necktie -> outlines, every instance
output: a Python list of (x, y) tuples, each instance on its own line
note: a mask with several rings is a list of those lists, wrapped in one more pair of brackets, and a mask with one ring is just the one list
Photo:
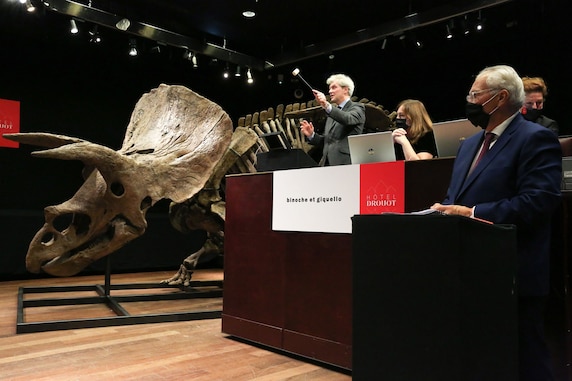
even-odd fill
[(496, 136), (493, 132), (488, 132), (485, 134), (485, 138), (480, 152), (472, 168), (473, 169), (477, 166), (480, 161), (489, 150), (491, 142), (493, 141)]

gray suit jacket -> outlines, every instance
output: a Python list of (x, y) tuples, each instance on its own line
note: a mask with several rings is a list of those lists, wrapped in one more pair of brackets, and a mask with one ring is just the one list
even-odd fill
[(365, 122), (365, 107), (362, 103), (349, 100), (341, 110), (334, 105), (326, 121), (325, 126), (324, 134), (322, 135), (316, 133), (312, 139), (309, 139), (309, 143), (313, 145), (323, 145), (323, 155), (319, 165), (334, 165), (351, 164), (351, 160), (349, 152), (348, 137), (350, 135), (362, 134)]

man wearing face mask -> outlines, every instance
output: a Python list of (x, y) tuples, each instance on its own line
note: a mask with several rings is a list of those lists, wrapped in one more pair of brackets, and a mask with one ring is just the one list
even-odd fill
[[(511, 66), (500, 65), (486, 68), (478, 74), (467, 96), (467, 118), (476, 126), (480, 126), (484, 131), (466, 139), (461, 145), (455, 160), (451, 179), (447, 194), (442, 204), (434, 204), (432, 208), (444, 213), (479, 218), (501, 224), (514, 224), (517, 228), (517, 260), (519, 359), (519, 380), (543, 381), (553, 380), (550, 356), (543, 334), (545, 300), (549, 290), (549, 258), (552, 215), (560, 201), (561, 161), (561, 151), (557, 136), (546, 128), (526, 120), (520, 112), (525, 97), (522, 80)], [(490, 149), (486, 149), (485, 135), (490, 133), (489, 137)], [(479, 158), (484, 147), (486, 153)]]
[(540, 77), (523, 77), (522, 79), (525, 93), (525, 99), (523, 107), (521, 108), (521, 112), (526, 120), (532, 121), (550, 129), (557, 135), (559, 134), (559, 127), (556, 121), (543, 115), (543, 108), (546, 97), (548, 93), (547, 87), (544, 80)]

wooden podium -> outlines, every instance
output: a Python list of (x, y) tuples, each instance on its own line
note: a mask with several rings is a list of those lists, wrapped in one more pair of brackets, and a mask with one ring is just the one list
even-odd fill
[(365, 215), (353, 217), (353, 373), (353, 380), (423, 380), (427, 381), (466, 380), (507, 381), (517, 380), (517, 306), (516, 283), (517, 260), (516, 245), (516, 228), (511, 225), (494, 225), (463, 217), (435, 215)]
[[(352, 369), (352, 234), (335, 233), (293, 232), (272, 231), (272, 196), (273, 172), (228, 176), (226, 180), (226, 211), (224, 281), (222, 323), (222, 331), (230, 335), (347, 369)], [(444, 198), (452, 167), (453, 159), (438, 159), (405, 163), (405, 181), (411, 192), (406, 191), (405, 204), (407, 211), (423, 209)], [(371, 294), (371, 301), (375, 301), (376, 296)]]

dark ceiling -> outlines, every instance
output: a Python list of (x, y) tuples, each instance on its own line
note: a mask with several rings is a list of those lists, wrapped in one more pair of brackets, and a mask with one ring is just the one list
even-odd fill
[[(473, 22), (479, 16), (490, 19), (505, 17), (507, 5), (517, 0), (420, 0), (398, 1), (362, 0), (356, 2), (338, 1), (306, 1), (292, 0), (285, 2), (266, 0), (236, 0), (228, 1), (204, 0), (49, 0), (49, 5), (44, 5), (48, 1), (30, 0), (37, 3), (40, 12), (61, 14), (73, 17), (83, 26), (99, 25), (101, 30), (118, 32), (188, 50), (209, 57), (258, 70), (263, 70), (296, 63), (306, 59), (342, 50), (359, 45), (382, 41), (385, 37), (393, 37), (422, 28), (437, 25), (444, 31), (446, 23), (456, 18), (459, 24), (464, 19)], [(130, 20), (130, 27), (125, 31), (118, 30), (115, 23), (124, 18)], [(256, 16), (250, 19), (241, 15), (244, 10), (256, 11)], [(13, 3), (17, 0), (3, 0)]]

